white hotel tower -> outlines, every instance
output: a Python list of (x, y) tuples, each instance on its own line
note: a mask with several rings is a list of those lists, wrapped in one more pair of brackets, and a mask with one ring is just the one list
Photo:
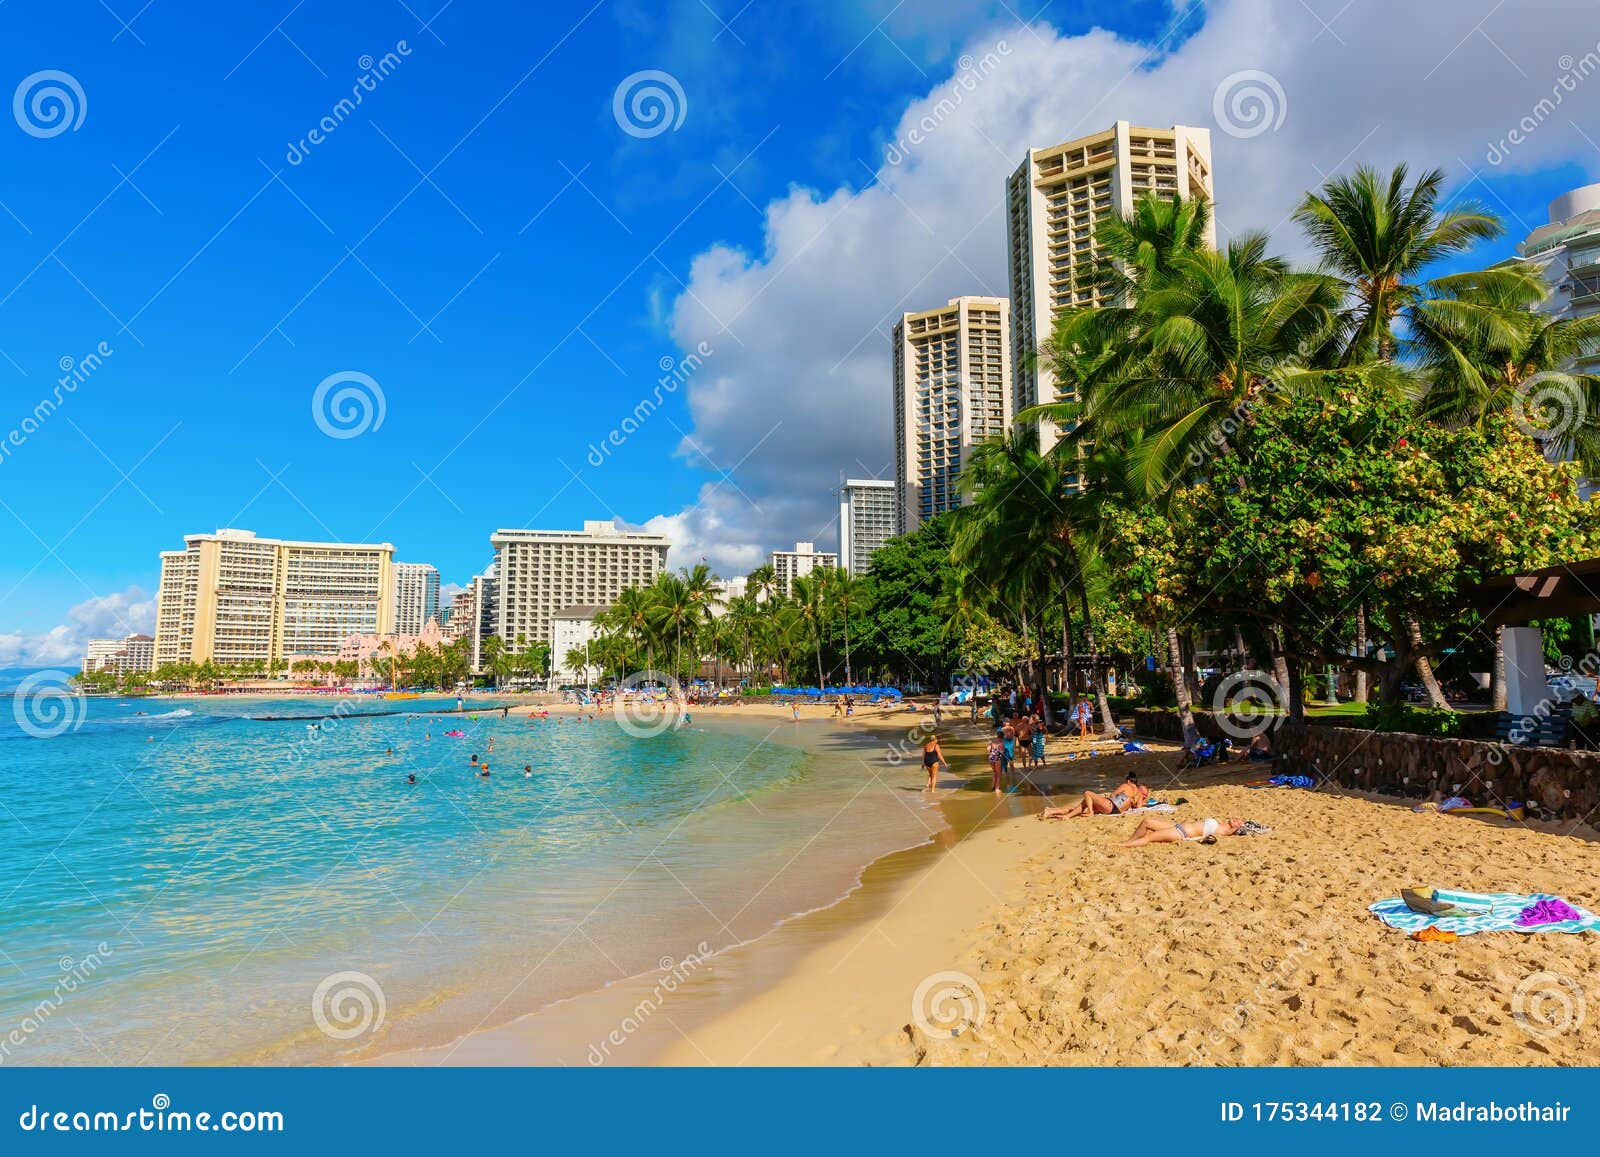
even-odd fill
[[(1046, 148), (1034, 149), (1007, 181), (1007, 220), (1011, 298), (1011, 341), (1015, 411), (1059, 399), (1048, 365), (1034, 364), (1029, 355), (1050, 338), (1055, 313), (1069, 307), (1105, 304), (1088, 277), (1101, 253), (1094, 236), (1096, 222), (1108, 215), (1129, 216), (1137, 198), (1150, 191), (1166, 197), (1213, 197), (1210, 130), (1177, 125), (1167, 128), (1140, 128), (1120, 120), (1106, 131)], [(1041, 423), (1040, 449), (1047, 449), (1059, 439), (1054, 426)], [(1215, 245), (1214, 221), (1206, 243)]]
[(840, 487), (840, 540), (839, 565), (855, 576), (871, 570), (871, 556), (898, 532), (899, 506), (896, 483), (886, 480), (848, 479)]
[[(1533, 231), (1517, 249), (1522, 260), (1537, 269), (1551, 287), (1551, 295), (1541, 307), (1542, 312), (1573, 318), (1585, 318), (1600, 313), (1600, 184), (1592, 184), (1569, 192), (1555, 199), (1549, 207), (1549, 223)], [(1600, 351), (1592, 351), (1590, 355), (1580, 359), (1574, 369), (1587, 373), (1600, 373)]]

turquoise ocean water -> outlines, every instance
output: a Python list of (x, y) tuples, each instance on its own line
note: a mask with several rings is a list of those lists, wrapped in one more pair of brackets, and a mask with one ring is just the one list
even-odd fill
[[(590, 721), (425, 715), (429, 702), (360, 700), (349, 711), (395, 713), (327, 719), (313, 732), (304, 717), (266, 722), (249, 716), (328, 714), (337, 700), (105, 700), (69, 702), (71, 726), (48, 739), (27, 734), (25, 708), (0, 716), (0, 1064), (120, 1064), (335, 1061), (446, 1041), (608, 982), (759, 935), (783, 918), (837, 899), (871, 858), (923, 840), (940, 822), (917, 797), (920, 769), (887, 763), (881, 741), (829, 734), (819, 756), (801, 751), (793, 725), (724, 715), (648, 739), (626, 733), (605, 713)], [(488, 780), (469, 768), (472, 753), (492, 761)]]

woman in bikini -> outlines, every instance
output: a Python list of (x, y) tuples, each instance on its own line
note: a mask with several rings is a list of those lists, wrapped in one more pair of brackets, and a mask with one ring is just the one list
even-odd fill
[(1177, 823), (1153, 816), (1146, 816), (1128, 839), (1118, 846), (1137, 847), (1155, 843), (1214, 840), (1219, 837), (1237, 834), (1245, 825), (1245, 819), (1233, 818), (1219, 821), (1213, 818)]
[(1149, 789), (1138, 783), (1135, 777), (1131, 775), (1108, 796), (1086, 790), (1080, 802), (1071, 806), (1048, 808), (1041, 813), (1041, 819), (1071, 818), (1099, 815), (1117, 815), (1145, 805), (1149, 797)]

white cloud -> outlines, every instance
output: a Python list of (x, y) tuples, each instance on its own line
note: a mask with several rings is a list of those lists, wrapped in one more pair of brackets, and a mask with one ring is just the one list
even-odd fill
[(114, 638), (136, 633), (154, 634), (156, 601), (135, 585), (119, 593), (87, 599), (68, 610), (65, 622), (40, 633), (15, 632), (0, 634), (0, 666), (62, 666), (76, 669), (84, 656), (90, 638)]
[[(929, 117), (937, 124), (898, 166), (870, 159), (874, 178), (860, 189), (794, 190), (766, 206), (762, 252), (756, 256), (719, 243), (698, 254), (672, 314), (673, 336), (685, 350), (707, 341), (718, 354), (687, 386), (694, 441), (682, 447), (685, 458), (733, 472), (690, 507), (649, 521), (673, 536), (675, 563), (709, 558), (745, 570), (774, 546), (831, 536), (839, 474), (892, 476), (889, 330), (901, 311), (930, 307), (960, 293), (1007, 293), (1003, 183), (1027, 150), (1103, 129), (1119, 118), (1146, 124), (1185, 123), (1212, 129), (1219, 224), (1224, 234), (1249, 228), (1272, 228), (1284, 250), (1299, 254), (1302, 240), (1287, 219), (1299, 197), (1329, 174), (1363, 164), (1446, 168), (1456, 186), (1503, 212), (1474, 171), (1532, 170), (1575, 159), (1595, 172), (1600, 152), (1575, 126), (1600, 120), (1600, 70), (1575, 84), (1553, 111), (1534, 111), (1600, 46), (1591, 6), (1563, 0), (1527, 0), (1515, 6), (1480, 0), (1425, 4), (1332, 0), (1217, 0), (1205, 7), (1205, 24), (1172, 53), (1098, 30), (1067, 38), (1045, 25), (1002, 28), (971, 43), (965, 52), (977, 61), (994, 52), (999, 65), (967, 91), (954, 76), (905, 109), (884, 138), (902, 142)], [(1222, 79), (1247, 70), (1267, 72), (1282, 86), (1282, 125), (1244, 140), (1221, 131), (1212, 109)], [(1528, 115), (1541, 124), (1496, 167), (1489, 164), (1491, 149)], [(1517, 236), (1544, 222), (1507, 220)], [(944, 98), (959, 103), (953, 114), (938, 111)]]

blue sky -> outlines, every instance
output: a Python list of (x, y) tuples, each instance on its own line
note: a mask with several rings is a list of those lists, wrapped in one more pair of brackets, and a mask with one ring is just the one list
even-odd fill
[[(675, 564), (709, 556), (731, 571), (794, 539), (831, 540), (829, 481), (888, 467), (887, 324), (903, 289), (917, 289), (916, 309), (956, 292), (1005, 292), (993, 205), (1021, 152), (1007, 145), (962, 162), (980, 199), (954, 209), (978, 226), (969, 237), (929, 225), (927, 273), (846, 242), (849, 220), (894, 197), (919, 221), (934, 158), (886, 171), (883, 156), (903, 117), (986, 46), (1011, 45), (972, 128), (992, 144), (1010, 99), (1039, 146), (1122, 116), (1211, 125), (1214, 68), (1190, 62), (1251, 4), (1051, 4), (1041, 15), (1003, 3), (617, 2), (562, 7), (400, 0), (196, 6), (165, 0), (12, 0), (0, 7), (0, 96), (45, 69), (68, 73), (82, 92), (82, 124), (51, 136), (0, 116), (0, 439), (55, 390), (64, 360), (112, 352), (0, 461), (0, 662), (58, 662), (86, 633), (147, 612), (160, 550), (181, 547), (183, 534), (234, 525), (281, 537), (394, 541), (401, 559), (432, 562), (457, 583), (489, 561), (488, 534), (498, 526), (571, 526), (598, 516), (663, 526), (681, 543)], [(1331, 135), (1306, 122), (1321, 99), (1294, 84), (1328, 54), (1353, 59), (1375, 36), (1365, 0), (1353, 7), (1313, 2), (1265, 39), (1291, 102), (1284, 131), (1236, 143), (1239, 175)], [(1511, 124), (1556, 70), (1557, 44), (1512, 44), (1489, 5), (1462, 4), (1433, 56), (1463, 41), (1428, 79), (1441, 103), (1419, 125), (1449, 120), (1499, 56), (1524, 62), (1498, 93)], [(1590, 179), (1594, 151), (1554, 123), (1534, 147), (1494, 170), (1457, 147), (1456, 187), (1533, 226), (1554, 194)], [(383, 424), (348, 439), (323, 434), (311, 409), (318, 383), (345, 371), (367, 375), (383, 397)], [(630, 135), (613, 112), (622, 79), (645, 69), (670, 74), (681, 93), (682, 124), (654, 136)], [(718, 353), (597, 467), (589, 453), (656, 385), (662, 365), (707, 338)], [(813, 323), (805, 267), (824, 258), (823, 273), (883, 288), (846, 325)], [(1382, 115), (1349, 159), (1391, 163), (1428, 138)], [(387, 53), (394, 62), (319, 144), (307, 136)], [(1072, 63), (1110, 45), (1133, 63), (1106, 86)], [(1228, 153), (1218, 148), (1219, 214), (1226, 228), (1274, 223), (1230, 216)], [(947, 165), (971, 139), (960, 125), (929, 142)], [(790, 371), (797, 334), (823, 369)], [(815, 213), (822, 224), (799, 245), (784, 230)], [(827, 402), (820, 414), (784, 409), (812, 392)]]

